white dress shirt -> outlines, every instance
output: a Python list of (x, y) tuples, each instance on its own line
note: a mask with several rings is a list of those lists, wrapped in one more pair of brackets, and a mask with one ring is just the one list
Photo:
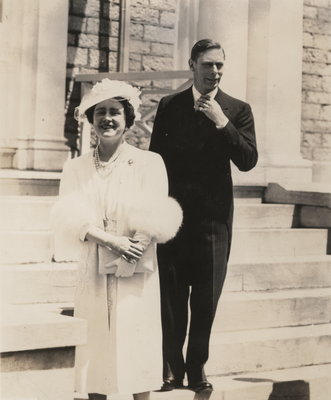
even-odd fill
[[(192, 91), (194, 100), (194, 104), (202, 95), (195, 87), (194, 84), (192, 87)], [(209, 95), (212, 100), (214, 99), (217, 93), (218, 89), (218, 87), (217, 87), (210, 92), (205, 95)], [(217, 130), (218, 129), (222, 129), (227, 124), (228, 120), (224, 115), (226, 121), (224, 126), (220, 126), (216, 125)]]

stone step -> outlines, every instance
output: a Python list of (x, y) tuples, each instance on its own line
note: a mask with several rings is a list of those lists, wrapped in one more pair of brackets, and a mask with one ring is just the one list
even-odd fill
[[(331, 321), (331, 288), (320, 288), (316, 289), (284, 290), (273, 292), (226, 292), (222, 294), (215, 319), (214, 326), (215, 331), (222, 331), (265, 328), (272, 327), (304, 325), (322, 323), (327, 323)], [(38, 264), (38, 271), (35, 265), (26, 265), (10, 266), (1, 272), (1, 290), (3, 302), (13, 304), (65, 303), (70, 310), (73, 306), (76, 274), (76, 265), (72, 263), (63, 263), (55, 266), (51, 264)]]
[(253, 292), (223, 293), (220, 300), (213, 327), (214, 332), (261, 329), (274, 327), (299, 326), (314, 324), (322, 324), (331, 322), (331, 286), (330, 288), (316, 289), (285, 290), (274, 292)]
[[(326, 253), (327, 243), (327, 230), (323, 229), (236, 229), (233, 234), (233, 240), (231, 254), (233, 260), (245, 258), (247, 262), (250, 257), (292, 256), (305, 255), (322, 255)], [(51, 233), (47, 231), (0, 231), (1, 252), (2, 256), (1, 260), (2, 264), (12, 263), (48, 262), (51, 258), (50, 242), (51, 238)]]
[[(3, 230), (18, 230), (22, 231), (31, 230), (50, 230), (50, 211), (56, 199), (54, 196), (0, 196), (0, 211), (1, 225)], [(255, 198), (249, 199), (240, 198), (235, 200), (234, 225), (235, 228), (290, 228), (293, 224), (293, 216), (294, 206), (290, 205), (268, 204), (257, 203)]]
[(326, 254), (327, 244), (327, 230), (319, 229), (236, 229), (233, 234), (233, 239), (231, 253), (233, 260), (240, 257), (240, 259), (252, 257), (257, 258), (257, 257), (285, 256), (312, 255), (321, 255)]
[(59, 185), (61, 174), (60, 172), (36, 171), (9, 169), (0, 169), (0, 196), (54, 196), (58, 194)]
[[(331, 255), (320, 256), (288, 257), (280, 257), (256, 259), (255, 261), (229, 262), (228, 271), (223, 293), (232, 292), (270, 291), (290, 289), (326, 288), (331, 287)], [(66, 302), (72, 302), (77, 274), (77, 263), (56, 263), (17, 264), (3, 265), (0, 269), (1, 277), (0, 281), (2, 300), (14, 304)]]
[[(204, 394), (197, 395), (189, 390), (177, 390), (170, 392), (151, 392), (151, 400), (266, 400), (270, 399), (289, 400), (330, 400), (331, 396), (331, 364), (303, 367), (258, 373), (242, 374), (226, 376), (208, 376), (208, 378), (213, 385), (214, 390), (210, 395)], [(116, 400), (131, 400), (133, 396), (129, 395), (114, 394), (107, 399)], [(89, 398), (86, 395), (75, 393), (74, 400), (85, 400)]]
[[(288, 328), (248, 331), (243, 333), (233, 332), (213, 334), (211, 342), (210, 360), (207, 365), (207, 374), (215, 387), (214, 397), (219, 392), (239, 395), (244, 386), (248, 387), (254, 400), (258, 399), (257, 395), (268, 394), (266, 390), (260, 392), (262, 384), (269, 385), (269, 393), (277, 394), (283, 388), (274, 386), (278, 382), (293, 382), (297, 380), (310, 381), (310, 376), (318, 380), (318, 384), (312, 393), (329, 393), (330, 387), (329, 371), (330, 363), (330, 355), (328, 351), (331, 339), (331, 324), (299, 328)], [(50, 363), (49, 354), (52, 347), (57, 353), (52, 358), (63, 360), (63, 368), (69, 368), (64, 361), (68, 358), (68, 350), (60, 354), (58, 350), (62, 345), (64, 336), (69, 347), (74, 343), (81, 344), (85, 341), (85, 326), (83, 321), (72, 318), (64, 317), (58, 314), (58, 307), (42, 306), (13, 306), (4, 314), (6, 323), (2, 339), (2, 351), (7, 352), (6, 364), (2, 364), (2, 382), (10, 393), (16, 392), (8, 382), (13, 383), (13, 376), (17, 378), (23, 368), (27, 378), (31, 370), (40, 370), (40, 364)], [(193, 396), (193, 392), (183, 391), (174, 391), (171, 398), (176, 400), (177, 396)], [(247, 371), (246, 375), (240, 375), (217, 378), (213, 377), (241, 371)], [(71, 325), (71, 329), (63, 329), (63, 319), (75, 321)], [(256, 374), (257, 370), (279, 369), (283, 371), (273, 371)], [(45, 348), (45, 352), (29, 352), (29, 350)], [(112, 396), (112, 400), (120, 400), (125, 398), (120, 396)], [(302, 367), (308, 364), (318, 365), (318, 367)], [(157, 400), (161, 394), (152, 393)], [(287, 387), (287, 395), (290, 389), (295, 383)], [(85, 398), (75, 395), (76, 400)], [(38, 368), (31, 368), (36, 366), (34, 362), (38, 363)], [(40, 324), (40, 315), (44, 323)], [(324, 397), (316, 397), (316, 400), (320, 400)], [(44, 329), (47, 325), (47, 336)], [(162, 393), (165, 399), (168, 394)], [(327, 375), (328, 381), (323, 380)], [(293, 369), (284, 370), (284, 367)], [(251, 397), (243, 397), (247, 400)], [(227, 397), (232, 399), (237, 397)]]
[(48, 262), (49, 262), (52, 256), (50, 247), (51, 233), (47, 231), (0, 231), (0, 244), (1, 264), (14, 263)]
[[(1, 400), (73, 400), (74, 382), (74, 366), (72, 360), (72, 365), (68, 366), (63, 353), (63, 348), (55, 352), (50, 350), (40, 357), (36, 356), (37, 351), (28, 352), (26, 355), (33, 364), (36, 364), (37, 368), (27, 368), (24, 370), (16, 370), (8, 372), (1, 372)], [(41, 366), (39, 360), (33, 361), (36, 357), (45, 359)], [(63, 361), (60, 366), (56, 359)]]
[(1, 297), (3, 302), (9, 304), (24, 304), (45, 303), (74, 302), (74, 293), (77, 276), (77, 263), (52, 263), (48, 263), (7, 265), (0, 268), (0, 277)]
[(50, 230), (50, 212), (55, 198), (51, 196), (0, 196), (0, 214), (2, 230), (32, 231), (39, 230)]
[[(61, 172), (37, 171), (10, 169), (0, 169), (0, 196), (54, 196), (58, 195)], [(245, 184), (244, 185), (234, 184), (233, 190), (234, 198), (244, 198), (250, 201), (255, 200), (260, 202), (266, 189), (266, 186)]]
[(230, 260), (226, 279), (225, 283), (224, 292), (231, 291), (251, 291), (289, 289), (300, 288), (308, 288), (331, 287), (331, 255), (296, 256), (282, 257), (278, 255), (273, 257), (268, 257), (244, 260), (240, 261)]
[(50, 400), (72, 400), (74, 387), (74, 362), (75, 346), (84, 344), (86, 340), (86, 321), (76, 318), (68, 317), (60, 314), (59, 306), (40, 305), (30, 306), (5, 306), (1, 311), (1, 336), (0, 345), (2, 354), (1, 361), (1, 398), (27, 400), (37, 399)]
[(44, 349), (66, 347), (84, 344), (86, 340), (86, 321), (82, 319), (70, 317), (61, 314), (62, 306), (63, 308), (67, 305), (64, 303), (63, 305), (59, 304), (19, 305), (3, 305), (1, 312), (1, 325), (0, 352), (16, 352), (33, 350), (38, 349)]
[(234, 219), (233, 223), (234, 228), (292, 228), (293, 223), (294, 206), (290, 205), (257, 204), (244, 204), (241, 202), (235, 204), (234, 213)]
[(208, 375), (266, 371), (286, 368), (290, 368), (331, 363), (331, 354), (330, 350), (331, 342), (331, 324), (324, 324), (300, 327), (289, 327), (254, 330), (222, 332), (216, 332), (212, 334), (210, 345), (210, 358), (207, 365), (206, 372)]

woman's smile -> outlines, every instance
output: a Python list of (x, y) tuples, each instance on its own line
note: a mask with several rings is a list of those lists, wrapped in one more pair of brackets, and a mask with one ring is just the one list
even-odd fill
[(122, 137), (125, 131), (126, 124), (123, 105), (119, 101), (115, 99), (109, 99), (104, 101), (97, 104), (94, 111), (93, 119), (93, 123), (94, 129), (96, 133), (99, 138), (109, 138)]
[(118, 124), (115, 123), (111, 121), (105, 120), (106, 121), (101, 121), (100, 125), (99, 123), (100, 131), (101, 133), (103, 130), (103, 135), (108, 136), (112, 136), (116, 135), (117, 127), (118, 129)]

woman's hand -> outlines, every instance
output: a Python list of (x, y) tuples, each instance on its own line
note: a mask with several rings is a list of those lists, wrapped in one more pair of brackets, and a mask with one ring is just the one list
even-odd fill
[(137, 262), (142, 256), (143, 252), (143, 248), (139, 245), (139, 241), (130, 238), (125, 236), (113, 236), (109, 242), (109, 246), (113, 251), (117, 253), (121, 256), (127, 261), (131, 263)]

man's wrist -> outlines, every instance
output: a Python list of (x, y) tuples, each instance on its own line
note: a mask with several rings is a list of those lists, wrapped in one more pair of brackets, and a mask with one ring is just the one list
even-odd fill
[(223, 129), (227, 124), (229, 120), (226, 118), (223, 119), (225, 120), (219, 121), (216, 123), (216, 129)]

